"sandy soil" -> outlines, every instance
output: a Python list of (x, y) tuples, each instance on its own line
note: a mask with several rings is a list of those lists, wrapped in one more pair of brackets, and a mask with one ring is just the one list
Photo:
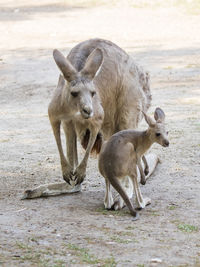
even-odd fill
[[(0, 0), (0, 7), (0, 94), (0, 142), (1, 146), (0, 179), (0, 266), (10, 267), (15, 266), (52, 266), (56, 267), (73, 266), (194, 266), (200, 266), (200, 181), (200, 108), (200, 17), (184, 9), (172, 7), (148, 8), (135, 8), (124, 1), (117, 5), (105, 5), (95, 6), (79, 5), (73, 6), (67, 5), (67, 1), (29, 1)], [(70, 48), (79, 42), (93, 37), (99, 37), (111, 40), (133, 55), (136, 61), (150, 71), (153, 100), (149, 113), (153, 113), (155, 107), (159, 106), (163, 108), (166, 114), (167, 126), (169, 130), (170, 146), (167, 150), (155, 144), (151, 150), (158, 154), (162, 160), (155, 173), (142, 188), (143, 194), (152, 198), (152, 204), (140, 212), (140, 220), (132, 222), (127, 209), (117, 212), (103, 210), (104, 182), (97, 169), (97, 160), (92, 157), (89, 162), (86, 179), (81, 193), (23, 201), (19, 200), (24, 190), (45, 183), (62, 181), (59, 159), (56, 146), (47, 116), (47, 107), (57, 82), (58, 71), (52, 57), (52, 50), (57, 47), (67, 54)], [(147, 126), (142, 121), (141, 129)]]

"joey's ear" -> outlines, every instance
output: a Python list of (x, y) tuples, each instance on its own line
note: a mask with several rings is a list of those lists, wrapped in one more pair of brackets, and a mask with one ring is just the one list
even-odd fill
[(69, 82), (70, 82), (76, 78), (77, 71), (75, 69), (72, 65), (64, 56), (61, 52), (56, 49), (53, 52), (53, 56), (56, 63), (58, 67), (62, 73), (65, 79)]
[(160, 123), (164, 122), (165, 118), (165, 114), (163, 110), (162, 109), (158, 107), (158, 109), (157, 107), (154, 113), (154, 117), (156, 121), (156, 122), (160, 122)]
[(143, 112), (144, 117), (147, 123), (150, 127), (154, 127), (155, 125), (155, 123), (153, 119), (150, 118), (152, 117), (150, 117), (145, 113)]
[(103, 60), (103, 53), (101, 49), (97, 48), (88, 56), (88, 57), (84, 67), (82, 71), (81, 72), (82, 75), (91, 80), (96, 76), (101, 65)]

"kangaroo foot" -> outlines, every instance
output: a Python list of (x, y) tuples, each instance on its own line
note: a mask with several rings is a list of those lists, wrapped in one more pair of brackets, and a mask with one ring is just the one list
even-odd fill
[(136, 201), (137, 205), (137, 210), (140, 210), (146, 207), (146, 206), (151, 204), (151, 199), (149, 198), (143, 198), (141, 202), (140, 203), (137, 199)]
[(105, 209), (109, 210), (113, 209), (113, 204), (114, 206), (113, 201), (111, 198), (109, 201), (104, 201), (104, 205)]
[(125, 206), (124, 202), (120, 201), (121, 200), (116, 200), (112, 206), (112, 209), (115, 210), (119, 210), (125, 207)]
[(135, 221), (139, 219), (139, 214), (137, 212), (136, 215), (132, 217), (132, 221)]

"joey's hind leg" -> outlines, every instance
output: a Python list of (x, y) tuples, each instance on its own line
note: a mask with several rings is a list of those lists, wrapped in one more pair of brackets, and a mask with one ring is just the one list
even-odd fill
[(136, 174), (132, 175), (131, 176), (133, 182), (134, 188), (134, 189), (136, 197), (136, 203), (138, 208), (141, 209), (146, 207), (144, 206), (151, 204), (151, 199), (149, 198), (143, 198), (143, 196), (142, 196), (140, 188), (138, 183)]
[(144, 174), (147, 176), (149, 173), (149, 167), (145, 156), (143, 155), (142, 159), (144, 164)]
[(141, 160), (140, 158), (137, 158), (137, 164), (140, 174), (140, 183), (143, 185), (147, 184), (146, 183), (145, 173), (144, 172)]
[(109, 180), (106, 178), (105, 179), (106, 187), (106, 191), (105, 195), (104, 202), (105, 209), (111, 209), (113, 205), (114, 201), (113, 200), (111, 189)]

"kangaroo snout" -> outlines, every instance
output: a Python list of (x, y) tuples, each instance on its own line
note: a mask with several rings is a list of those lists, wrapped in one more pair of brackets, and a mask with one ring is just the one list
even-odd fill
[(168, 147), (169, 145), (169, 141), (168, 140), (164, 140), (163, 145), (164, 147)]
[(81, 113), (84, 118), (87, 119), (93, 116), (93, 112), (92, 108), (86, 106), (83, 108), (82, 109)]

